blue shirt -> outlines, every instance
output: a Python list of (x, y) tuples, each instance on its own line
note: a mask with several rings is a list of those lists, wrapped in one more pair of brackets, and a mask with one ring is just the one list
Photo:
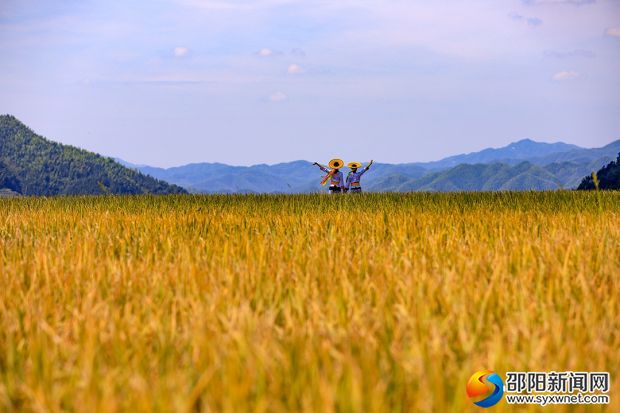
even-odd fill
[(346, 179), (346, 183), (345, 188), (348, 189), (352, 186), (355, 187), (359, 187), (360, 180), (362, 175), (369, 169), (365, 168), (363, 170), (354, 172), (349, 172)]
[[(342, 172), (341, 171), (337, 171), (331, 176), (330, 181), (330, 186), (344, 187), (344, 177)], [(330, 170), (320, 165), (319, 164), (319, 168), (324, 172), (328, 173), (331, 171)]]

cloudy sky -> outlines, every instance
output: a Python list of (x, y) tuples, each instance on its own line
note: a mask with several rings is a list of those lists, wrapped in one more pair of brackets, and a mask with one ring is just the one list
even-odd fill
[(0, 113), (11, 113), (45, 137), (137, 163), (165, 166), (204, 161), (244, 165), (305, 159), (325, 162), (336, 155), (347, 160), (395, 162), (421, 161), (508, 143), (525, 137), (543, 141), (563, 141), (593, 148), (620, 138), (620, 0), (246, 0), (0, 0)]

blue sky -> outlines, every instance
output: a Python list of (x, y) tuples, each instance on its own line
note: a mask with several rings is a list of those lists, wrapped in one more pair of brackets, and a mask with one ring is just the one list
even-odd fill
[(244, 165), (305, 159), (325, 162), (336, 155), (346, 160), (394, 162), (423, 161), (508, 143), (525, 137), (543, 141), (563, 141), (589, 147), (600, 146), (620, 137), (620, 0), (473, 0), (469, 1), (365, 0), (253, 0), (137, 0), (133, 1), (95, 0), (0, 0), (0, 113), (12, 113), (45, 137), (137, 163), (166, 166), (205, 161)]

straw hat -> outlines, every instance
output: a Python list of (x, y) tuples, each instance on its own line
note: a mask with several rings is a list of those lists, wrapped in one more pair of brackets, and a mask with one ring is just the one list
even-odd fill
[(362, 164), (358, 162), (350, 162), (347, 166), (348, 168), (355, 169), (361, 168)]
[(330, 160), (329, 164), (328, 164), (330, 168), (334, 169), (338, 169), (342, 167), (344, 165), (344, 161), (343, 161), (340, 159), (334, 159)]

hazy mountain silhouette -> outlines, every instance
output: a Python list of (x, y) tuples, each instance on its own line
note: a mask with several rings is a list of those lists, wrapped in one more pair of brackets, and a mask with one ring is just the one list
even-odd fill
[[(560, 142), (550, 144), (524, 139), (501, 148), (491, 148), (472, 153), (453, 156), (438, 161), (422, 163), (390, 164), (375, 163), (370, 172), (363, 177), (363, 188), (372, 191), (414, 191), (419, 190), (436, 191), (487, 190), (538, 190), (576, 187), (585, 175), (613, 160), (620, 147), (620, 140), (600, 148), (588, 149)], [(272, 165), (234, 166), (218, 163), (199, 163), (169, 168), (160, 168), (124, 163), (152, 176), (184, 187), (192, 192), (215, 193), (283, 193), (310, 192), (325, 190), (319, 184), (321, 172), (307, 160)]]
[(523, 139), (500, 148), (489, 148), (476, 152), (451, 156), (437, 161), (416, 164), (428, 169), (444, 169), (456, 166), (460, 164), (476, 164), (499, 163), (518, 163), (518, 161), (527, 160), (554, 154), (563, 153), (575, 150), (584, 149), (577, 146), (560, 142), (554, 143), (549, 143), (537, 142), (530, 139)]

